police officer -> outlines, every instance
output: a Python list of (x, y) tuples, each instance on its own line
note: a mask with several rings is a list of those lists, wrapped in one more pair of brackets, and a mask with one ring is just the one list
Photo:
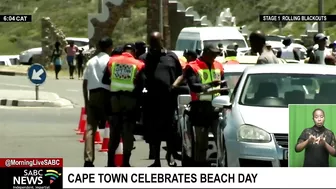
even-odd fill
[(186, 62), (196, 61), (195, 60), (197, 59), (198, 55), (195, 51), (190, 50), (186, 49), (183, 54), (184, 58), (185, 56)]
[(143, 63), (135, 58), (135, 48), (134, 44), (126, 44), (124, 47), (124, 52), (119, 56), (111, 57), (107, 65), (103, 79), (103, 83), (110, 85), (111, 96), (110, 100), (111, 108), (109, 119), (111, 127), (107, 167), (115, 167), (114, 160), (115, 152), (119, 144), (120, 138), (121, 136), (123, 140), (123, 167), (131, 167), (129, 162), (134, 141), (133, 132), (136, 120), (136, 111), (137, 99), (141, 94), (143, 87), (141, 76), (141, 72), (144, 67)]
[[(183, 59), (181, 60), (180, 58), (181, 65), (183, 70), (185, 70), (186, 66), (188, 63), (196, 60), (198, 56), (197, 52), (190, 50), (186, 49), (183, 54)], [(184, 80), (184, 76), (182, 75), (178, 77), (173, 84), (173, 87), (177, 88), (178, 87), (182, 84), (183, 84)], [(186, 91), (184, 87), (183, 87), (184, 89), (182, 93), (180, 94), (190, 94), (185, 92), (189, 90), (187, 90)], [(183, 63), (181, 62), (182, 60), (183, 62)]]
[(237, 50), (236, 52), (235, 46), (231, 45), (228, 45), (226, 51), (227, 58), (226, 56), (225, 59), (225, 63), (230, 64), (239, 64), (239, 62), (237, 60)]
[(179, 61), (182, 67), (183, 70), (186, 66), (188, 61), (187, 60), (185, 56), (184, 55), (180, 57), (179, 56)]
[(228, 95), (228, 89), (224, 79), (224, 73), (223, 66), (214, 59), (221, 53), (217, 46), (210, 45), (204, 47), (202, 56), (195, 61), (188, 64), (184, 73), (184, 75), (190, 88), (192, 101), (190, 102), (189, 122), (195, 129), (194, 137), (195, 142), (193, 152), (194, 165), (202, 167), (207, 166), (206, 158), (206, 154), (208, 147), (208, 134), (210, 130), (216, 138), (216, 133), (218, 122), (218, 114), (212, 106), (211, 102), (214, 97), (221, 95)]
[(179, 60), (181, 64), (183, 70), (189, 62), (194, 61), (196, 60), (198, 56), (197, 53), (191, 50), (186, 49), (185, 51), (184, 49), (183, 56), (179, 57)]

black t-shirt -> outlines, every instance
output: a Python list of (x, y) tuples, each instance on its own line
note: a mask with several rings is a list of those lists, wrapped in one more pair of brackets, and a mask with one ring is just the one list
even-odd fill
[(84, 62), (84, 58), (85, 58), (83, 54), (79, 54), (76, 56), (77, 62), (78, 65), (82, 65)]
[(169, 96), (171, 91), (171, 87), (174, 82), (182, 73), (182, 68), (177, 56), (171, 51), (163, 50), (161, 53), (153, 54), (150, 52), (142, 55), (138, 58), (145, 63), (145, 67), (144, 72), (146, 77), (146, 81), (145, 85), (149, 95), (160, 96), (165, 95)]
[[(329, 153), (326, 148), (326, 147), (320, 144), (314, 143), (310, 143), (306, 146), (305, 150), (305, 154), (303, 167), (329, 167)], [(322, 127), (312, 126), (314, 127), (304, 129), (299, 138), (297, 144), (301, 143), (307, 140), (308, 139), (310, 135), (312, 135), (318, 138), (319, 137), (325, 137), (325, 141), (331, 146), (335, 148), (335, 137), (333, 132), (325, 128), (326, 127)]]

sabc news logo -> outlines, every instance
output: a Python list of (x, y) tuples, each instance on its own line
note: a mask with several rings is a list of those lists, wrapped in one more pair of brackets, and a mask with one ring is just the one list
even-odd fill
[(24, 172), (23, 176), (14, 176), (13, 179), (13, 185), (46, 185), (46, 183), (44, 183), (45, 177), (49, 177), (49, 181), (48, 185), (50, 185), (59, 178), (62, 174), (55, 170), (46, 170), (46, 173), (43, 172), (45, 171), (41, 169), (39, 170), (31, 170), (25, 169)]

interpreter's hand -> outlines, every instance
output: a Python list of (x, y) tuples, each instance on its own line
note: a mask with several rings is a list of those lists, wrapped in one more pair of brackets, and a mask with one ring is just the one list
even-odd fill
[(308, 139), (308, 140), (310, 143), (314, 143), (316, 141), (316, 137), (312, 135), (310, 135)]
[(320, 145), (325, 145), (326, 141), (325, 143), (325, 137), (323, 136), (321, 136), (317, 139), (320, 139), (318, 141)]

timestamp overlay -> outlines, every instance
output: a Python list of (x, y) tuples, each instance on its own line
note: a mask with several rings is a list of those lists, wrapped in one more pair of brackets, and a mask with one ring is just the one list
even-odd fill
[(260, 15), (259, 18), (260, 22), (335, 22), (336, 20), (336, 15)]
[(32, 22), (32, 15), (0, 15), (0, 22)]

